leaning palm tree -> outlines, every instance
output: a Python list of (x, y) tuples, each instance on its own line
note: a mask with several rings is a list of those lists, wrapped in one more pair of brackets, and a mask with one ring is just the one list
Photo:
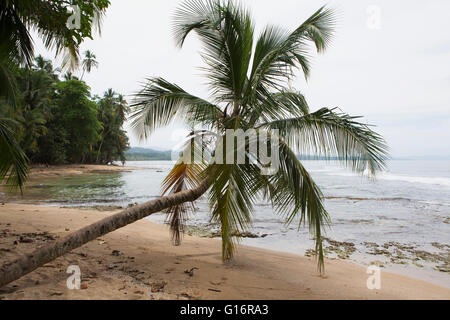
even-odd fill
[(87, 49), (84, 53), (85, 56), (82, 62), (83, 73), (82, 74), (81, 79), (82, 81), (85, 72), (91, 73), (92, 68), (98, 68), (98, 62), (97, 62), (95, 54), (88, 50)]
[[(322, 7), (291, 33), (274, 26), (266, 27), (258, 37), (254, 47), (254, 31), (249, 12), (232, 2), (188, 0), (181, 5), (176, 15), (174, 30), (178, 46), (182, 46), (187, 36), (193, 31), (198, 35), (203, 45), (202, 57), (206, 63), (205, 70), (212, 98), (210, 102), (190, 94), (178, 86), (160, 78), (151, 79), (137, 96), (132, 116), (134, 127), (143, 138), (175, 119), (182, 119), (193, 128), (182, 156), (163, 183), (162, 189), (165, 196), (127, 209), (98, 221), (0, 268), (0, 287), (52, 260), (98, 237), (162, 210), (168, 211), (175, 242), (179, 243), (181, 230), (191, 203), (206, 193), (212, 209), (211, 218), (222, 226), (222, 259), (229, 259), (235, 251), (235, 232), (249, 227), (255, 202), (263, 198), (269, 199), (276, 210), (290, 222), (307, 223), (315, 239), (319, 269), (323, 271), (322, 227), (330, 220), (323, 204), (320, 190), (297, 157), (296, 152), (307, 152), (330, 158), (336, 156), (356, 171), (374, 173), (383, 168), (387, 154), (384, 140), (366, 125), (356, 121), (358, 119), (339, 112), (335, 109), (323, 108), (312, 112), (300, 92), (285, 88), (299, 67), (307, 77), (309, 70), (307, 46), (311, 41), (320, 53), (324, 51), (332, 36), (333, 13)], [(273, 138), (278, 142), (279, 171), (263, 171), (265, 163), (258, 154), (246, 151), (244, 164), (222, 164), (218, 160), (222, 144), (202, 138), (209, 134), (221, 141), (229, 129), (253, 130), (266, 133), (270, 144)], [(195, 162), (183, 161), (184, 156), (199, 153), (211, 156)]]
[[(193, 142), (197, 137), (214, 136), (219, 137), (207, 153), (216, 154), (223, 144), (227, 130), (250, 130), (270, 136), (277, 129), (279, 169), (276, 173), (269, 175), (262, 171), (263, 162), (258, 152), (251, 152), (246, 144), (245, 163), (225, 164), (222, 158), (196, 163), (185, 161), (184, 153), (164, 182), (163, 189), (164, 193), (176, 193), (188, 187), (195, 188), (203, 181), (197, 177), (208, 177), (210, 182), (209, 199), (212, 220), (220, 224), (222, 240), (222, 255), (224, 260), (231, 258), (235, 249), (233, 234), (249, 229), (255, 202), (267, 199), (288, 224), (296, 220), (301, 224), (306, 223), (315, 239), (320, 268), (323, 268), (322, 227), (330, 221), (322, 201), (322, 193), (297, 157), (297, 152), (328, 157), (336, 156), (356, 171), (363, 172), (368, 169), (372, 174), (383, 168), (386, 155), (386, 147), (382, 138), (368, 127), (336, 109), (324, 108), (312, 112), (303, 95), (288, 85), (299, 67), (307, 78), (310, 72), (307, 48), (308, 42), (312, 42), (320, 53), (325, 50), (333, 33), (333, 12), (322, 7), (295, 30), (289, 33), (279, 27), (269, 26), (264, 29), (254, 44), (254, 28), (249, 12), (232, 2), (191, 0), (184, 3), (177, 12), (174, 31), (178, 46), (182, 46), (189, 33), (197, 34), (203, 46), (202, 57), (206, 64), (204, 69), (211, 96), (210, 101), (191, 95), (180, 87), (162, 78), (149, 79), (148, 83), (137, 96), (133, 118), (133, 126), (142, 138), (175, 119), (182, 119), (187, 126), (198, 127), (187, 137)], [(171, 224), (175, 242), (179, 241), (187, 206), (180, 204), (169, 209)], [(188, 143), (186, 152), (192, 152), (192, 143)], [(201, 141), (196, 147), (206, 148)], [(236, 145), (232, 153), (238, 153)]]

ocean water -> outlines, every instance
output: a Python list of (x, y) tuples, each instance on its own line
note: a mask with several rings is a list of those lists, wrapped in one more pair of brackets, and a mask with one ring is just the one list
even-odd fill
[[(333, 222), (326, 230), (325, 253), (331, 258), (345, 259), (363, 265), (376, 264), (387, 270), (437, 283), (450, 289), (450, 161), (414, 160), (394, 160), (388, 162), (388, 171), (379, 174), (373, 179), (357, 175), (333, 162), (317, 161), (302, 161), (324, 194), (324, 202)], [(0, 195), (4, 199), (11, 201), (39, 202), (59, 206), (95, 206), (116, 205), (125, 207), (132, 203), (140, 203), (160, 196), (160, 184), (174, 163), (167, 161), (130, 161), (125, 165), (144, 169), (134, 171), (109, 174), (98, 174), (50, 179), (34, 184), (27, 188), (25, 198), (21, 199), (7, 194)], [(275, 214), (269, 204), (260, 202), (254, 207), (252, 233), (260, 237), (242, 239), (241, 243), (264, 248), (300, 254), (309, 254), (314, 243), (307, 229), (296, 224), (286, 225), (282, 217)], [(210, 223), (209, 204), (204, 197), (196, 202), (197, 211), (189, 216), (188, 231), (195, 233), (199, 230), (217, 231), (217, 226)], [(165, 214), (154, 214), (148, 220), (164, 224)]]

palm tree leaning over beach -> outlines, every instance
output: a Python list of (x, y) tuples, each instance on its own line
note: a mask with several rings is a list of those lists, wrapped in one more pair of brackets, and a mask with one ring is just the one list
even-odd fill
[[(196, 33), (202, 44), (201, 55), (206, 64), (204, 71), (211, 96), (210, 101), (191, 95), (180, 87), (162, 78), (151, 78), (142, 91), (137, 95), (133, 125), (142, 138), (175, 119), (182, 119), (186, 125), (201, 128), (187, 137), (193, 139), (213, 135), (225, 140), (226, 129), (261, 132), (269, 136), (274, 129), (278, 130), (280, 168), (275, 174), (261, 174), (261, 160), (258, 153), (247, 152), (245, 164), (218, 164), (214, 162), (190, 163), (178, 162), (163, 183), (163, 193), (176, 193), (188, 188), (197, 188), (204, 178), (208, 177), (210, 184), (208, 197), (211, 209), (211, 219), (221, 227), (223, 261), (231, 258), (235, 249), (233, 234), (246, 230), (251, 224), (255, 203), (265, 198), (289, 223), (296, 221), (307, 224), (315, 240), (319, 261), (319, 268), (323, 268), (322, 227), (330, 221), (323, 204), (321, 192), (297, 157), (295, 153), (316, 154), (327, 157), (337, 156), (356, 171), (362, 172), (368, 169), (371, 174), (384, 167), (386, 148), (382, 138), (368, 127), (336, 109), (322, 108), (312, 113), (302, 93), (289, 88), (288, 82), (294, 77), (295, 70), (300, 68), (307, 78), (310, 70), (306, 43), (313, 42), (318, 52), (325, 50), (332, 36), (334, 21), (332, 11), (322, 8), (291, 33), (275, 26), (266, 27), (254, 43), (254, 26), (249, 12), (244, 8), (231, 2), (190, 0), (185, 2), (176, 13), (174, 30), (177, 44), (180, 48), (189, 34)], [(181, 204), (170, 208), (170, 223), (177, 244), (189, 205)], [(209, 152), (214, 154), (223, 146), (215, 142)], [(188, 149), (193, 147), (188, 143)]]
[(322, 229), (329, 221), (320, 190), (297, 157), (296, 152), (328, 157), (337, 156), (343, 163), (358, 172), (368, 171), (373, 174), (384, 167), (387, 149), (383, 139), (366, 125), (356, 121), (357, 117), (352, 117), (334, 109), (324, 108), (311, 112), (304, 97), (297, 91), (288, 88), (287, 84), (299, 68), (307, 78), (309, 74), (308, 43), (313, 43), (319, 53), (325, 51), (333, 32), (333, 12), (322, 7), (292, 32), (273, 26), (267, 26), (255, 40), (254, 28), (249, 12), (239, 5), (218, 0), (187, 0), (176, 11), (174, 30), (177, 43), (180, 48), (190, 33), (197, 33), (202, 44), (202, 58), (206, 63), (205, 72), (212, 98), (210, 102), (190, 94), (177, 85), (161, 78), (149, 79), (148, 83), (136, 97), (132, 116), (134, 128), (143, 138), (175, 119), (181, 119), (194, 128), (188, 138), (188, 153), (211, 148), (211, 154), (219, 154), (220, 145), (199, 143), (197, 138), (210, 134), (223, 138), (227, 129), (253, 129), (259, 132), (266, 132), (271, 141), (277, 129), (279, 170), (272, 174), (262, 174), (262, 162), (258, 154), (246, 153), (246, 162), (242, 164), (222, 164), (205, 161), (191, 163), (179, 161), (164, 181), (162, 188), (165, 196), (130, 208), (85, 227), (10, 264), (0, 268), (0, 287), (89, 241), (159, 211), (168, 210), (174, 241), (178, 244), (186, 213), (191, 203), (207, 192), (212, 211), (211, 216), (221, 227), (223, 260), (231, 258), (235, 250), (233, 234), (250, 226), (254, 204), (262, 198), (267, 198), (288, 223), (297, 220), (300, 224), (307, 224), (316, 242), (319, 270), (323, 271)]

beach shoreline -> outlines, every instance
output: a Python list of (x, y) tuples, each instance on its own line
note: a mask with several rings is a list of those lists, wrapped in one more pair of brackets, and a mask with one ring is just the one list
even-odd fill
[(81, 175), (86, 174), (105, 173), (124, 172), (128, 172), (141, 169), (143, 168), (136, 167), (113, 165), (85, 164), (70, 164), (66, 165), (31, 165), (28, 177), (29, 181), (33, 181), (45, 178), (49, 178), (61, 176)]
[[(185, 235), (181, 246), (172, 246), (168, 228), (143, 219), (93, 241), (67, 254), (0, 289), (0, 299), (294, 299), (450, 299), (450, 290), (430, 283), (396, 274), (381, 271), (381, 289), (369, 290), (366, 285), (369, 275), (364, 267), (349, 262), (325, 259), (326, 272), (324, 276), (318, 275), (316, 262), (313, 258), (240, 245), (234, 260), (222, 264), (220, 240)], [(13, 260), (21, 254), (26, 253), (43, 244), (65, 235), (117, 211), (84, 210), (25, 204), (0, 204), (0, 265)], [(82, 290), (68, 290), (66, 283), (68, 277), (67, 268), (72, 265), (79, 266), (82, 277)]]

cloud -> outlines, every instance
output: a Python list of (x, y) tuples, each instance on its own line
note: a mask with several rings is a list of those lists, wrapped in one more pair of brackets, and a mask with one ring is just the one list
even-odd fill
[[(432, 151), (437, 154), (447, 152), (440, 142), (449, 140), (449, 126), (441, 125), (437, 127), (418, 131), (423, 117), (438, 121), (441, 117), (450, 115), (449, 65), (450, 57), (450, 36), (449, 1), (434, 1), (425, 3), (421, 1), (355, 0), (330, 1), (329, 6), (336, 8), (339, 19), (335, 38), (329, 50), (323, 55), (314, 55), (312, 74), (309, 81), (305, 82), (300, 74), (295, 85), (303, 92), (314, 109), (326, 106), (336, 106), (351, 114), (362, 115), (369, 121), (378, 125), (377, 130), (386, 134), (394, 154), (422, 155)], [(207, 98), (208, 92), (198, 67), (203, 64), (198, 53), (200, 46), (194, 37), (190, 37), (181, 51), (175, 47), (171, 32), (172, 15), (179, 1), (113, 0), (104, 22), (102, 37), (85, 43), (82, 49), (92, 50), (97, 56), (100, 63), (99, 69), (85, 76), (94, 93), (100, 94), (108, 88), (127, 94), (135, 93), (140, 87), (140, 83), (147, 77), (161, 76), (176, 83), (194, 94)], [(257, 31), (267, 24), (276, 24), (292, 30), (326, 2), (289, 0), (248, 0), (244, 1), (251, 9), (257, 25)], [(144, 145), (151, 146), (170, 146), (170, 132), (181, 125), (175, 125), (168, 129), (159, 131)], [(369, 18), (367, 8), (372, 5), (378, 6), (380, 10), (380, 29), (371, 29), (366, 25)], [(131, 136), (132, 145), (138, 145), (138, 140)], [(404, 121), (413, 114), (413, 120)]]

